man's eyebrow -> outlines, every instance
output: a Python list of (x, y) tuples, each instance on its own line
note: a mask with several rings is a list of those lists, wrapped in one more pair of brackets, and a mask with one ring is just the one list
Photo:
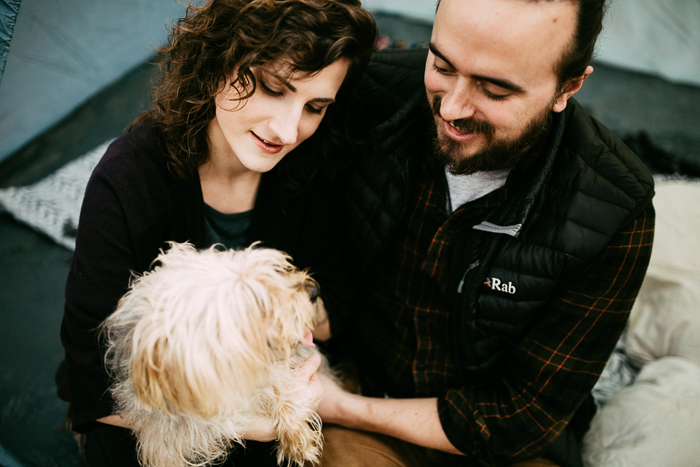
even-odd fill
[[(497, 86), (515, 93), (523, 93), (524, 89), (511, 81), (480, 75), (470, 74), (469, 76), (473, 79), (491, 83)], [(445, 62), (448, 66), (454, 70), (457, 70), (454, 66), (437, 48), (431, 41), (429, 44), (429, 50), (435, 55)]]
[[(293, 92), (297, 92), (296, 87), (291, 84), (288, 80), (281, 76), (280, 76), (273, 72), (268, 71), (267, 73), (274, 77), (276, 79), (283, 85)], [(336, 99), (319, 97), (312, 99), (312, 101), (322, 103), (334, 103)]]
[(512, 82), (495, 78), (485, 76), (477, 75), (472, 74), (471, 77), (476, 80), (488, 82), (517, 94), (524, 92), (524, 89)]
[(431, 52), (445, 62), (452, 68), (455, 69), (455, 68), (451, 62), (439, 51), (432, 41), (431, 40), (428, 47)]

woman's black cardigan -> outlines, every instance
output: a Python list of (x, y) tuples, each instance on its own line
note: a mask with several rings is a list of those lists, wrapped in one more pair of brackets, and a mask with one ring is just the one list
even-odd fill
[[(132, 274), (146, 271), (167, 241), (188, 242), (205, 249), (203, 200), (199, 178), (185, 182), (172, 175), (167, 166), (157, 127), (147, 122), (113, 142), (91, 176), (82, 207), (74, 257), (68, 275), (65, 292), (65, 310), (60, 335), (66, 352), (66, 365), (74, 431), (88, 431), (96, 419), (112, 414), (113, 403), (108, 390), (110, 381), (103, 362), (104, 354), (99, 345), (97, 328), (112, 311), (127, 290)], [(331, 230), (338, 223), (334, 221), (334, 196), (319, 186), (293, 196), (283, 192), (279, 172), (275, 169), (263, 175), (255, 204), (249, 235), (250, 241), (261, 241), (263, 246), (280, 249), (290, 254), (297, 268), (309, 268), (321, 287), (321, 294), (328, 310), (334, 335), (341, 332), (346, 313), (343, 304), (348, 295), (342, 290), (345, 282)]]

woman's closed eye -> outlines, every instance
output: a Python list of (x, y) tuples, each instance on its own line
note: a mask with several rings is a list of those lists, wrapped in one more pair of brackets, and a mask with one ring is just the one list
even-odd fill
[[(285, 96), (289, 93), (296, 95), (297, 91), (296, 87), (290, 82), (284, 81), (275, 75), (261, 73), (257, 78), (258, 85), (265, 94), (276, 98)], [(329, 105), (333, 103), (334, 99), (330, 98), (321, 97), (313, 98), (305, 103), (304, 107), (305, 111), (315, 115), (323, 115)]]
[(277, 97), (283, 95), (285, 91), (275, 89), (275, 87), (268, 83), (263, 79), (262, 78), (258, 80), (261, 88), (266, 94)]
[(309, 112), (316, 114), (323, 114), (327, 106), (318, 107), (307, 103), (306, 108)]

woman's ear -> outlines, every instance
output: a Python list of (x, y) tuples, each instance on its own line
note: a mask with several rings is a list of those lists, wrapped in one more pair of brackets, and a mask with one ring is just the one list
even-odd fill
[(561, 112), (566, 108), (568, 99), (581, 89), (583, 83), (593, 71), (593, 67), (588, 65), (583, 75), (568, 80), (564, 85), (558, 97), (554, 102), (553, 107), (553, 112)]

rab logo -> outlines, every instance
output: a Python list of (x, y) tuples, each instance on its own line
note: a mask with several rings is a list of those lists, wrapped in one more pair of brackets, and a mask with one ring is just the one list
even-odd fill
[(502, 283), (501, 279), (493, 277), (495, 278), (486, 278), (484, 285), (494, 290), (511, 294), (515, 294), (517, 288), (510, 282), (506, 283)]

